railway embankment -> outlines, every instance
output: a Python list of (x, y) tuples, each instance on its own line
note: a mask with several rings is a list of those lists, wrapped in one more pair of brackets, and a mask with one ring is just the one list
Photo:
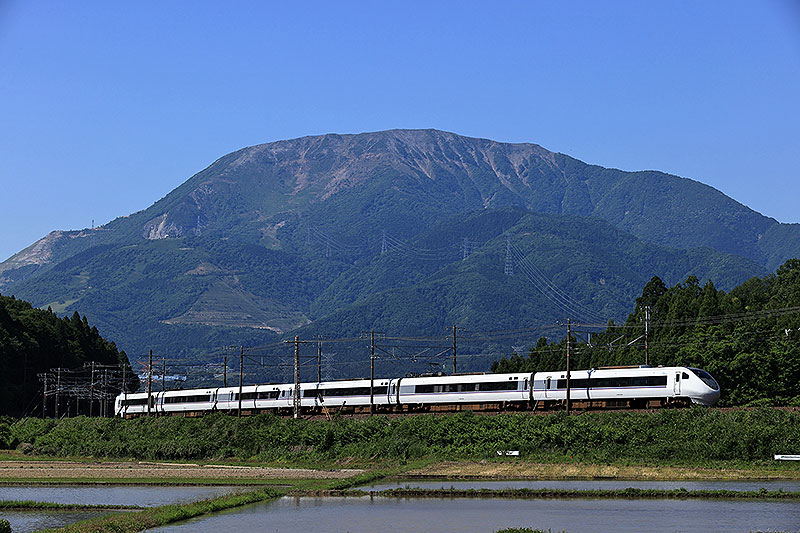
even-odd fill
[[(167, 480), (166, 472), (185, 471), (185, 478), (223, 478), (248, 477), (246, 468), (282, 468), (342, 471), (329, 477), (352, 475), (351, 469), (380, 469), (400, 467), (412, 475), (430, 475), (442, 477), (526, 478), (584, 478), (689, 479), (693, 477), (734, 479), (800, 476), (800, 463), (774, 461), (774, 454), (800, 454), (800, 412), (768, 408), (733, 410), (693, 408), (643, 412), (587, 412), (571, 416), (561, 413), (534, 416), (522, 413), (479, 416), (469, 413), (391, 418), (379, 416), (364, 419), (336, 418), (330, 421), (291, 419), (267, 415), (239, 418), (218, 413), (198, 418), (161, 417), (129, 420), (81, 417), (57, 421), (33, 419), (15, 422), (6, 428), (4, 446), (17, 451), (4, 461), (39, 458), (88, 458), (126, 461), (109, 472), (112, 477), (123, 477), (127, 470), (158, 469), (140, 476)], [(245, 468), (210, 468), (207, 463)], [(171, 468), (144, 463), (173, 462)], [(14, 477), (0, 472), (2, 478), (25, 477), (32, 470)], [(520, 452), (512, 456), (497, 456), (504, 451)], [(37, 467), (40, 473), (49, 469), (46, 463)], [(18, 464), (16, 473), (24, 471), (26, 464)]]

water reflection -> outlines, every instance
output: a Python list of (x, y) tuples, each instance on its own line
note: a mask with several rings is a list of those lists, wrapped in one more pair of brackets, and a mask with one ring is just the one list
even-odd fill
[[(49, 486), (35, 485), (33, 486), (0, 486), (0, 500), (33, 501), (81, 505), (122, 505), (153, 506), (174, 503), (184, 503), (213, 498), (233, 493), (254, 490), (253, 487), (237, 486), (105, 486), (67, 485)], [(5, 511), (0, 511), (0, 518), (10, 521), (14, 533), (38, 531), (44, 529), (61, 527), (74, 522), (108, 514), (108, 511)]]
[(619, 500), (597, 499), (567, 500), (438, 499), (368, 497), (346, 498), (285, 497), (276, 501), (249, 506), (155, 530), (166, 532), (215, 532), (237, 529), (241, 531), (290, 532), (302, 531), (363, 533), (376, 531), (389, 532), (488, 532), (507, 527), (532, 527), (573, 533), (602, 531), (635, 532), (713, 531), (796, 530), (800, 521), (800, 503), (773, 501), (689, 500)]
[(49, 511), (43, 512), (36, 511), (34, 512), (26, 511), (1, 511), (0, 518), (10, 521), (13, 533), (25, 533), (39, 531), (45, 529), (62, 527), (74, 522), (101, 516), (109, 512), (60, 511), (56, 512)]
[(184, 503), (217, 497), (238, 492), (254, 490), (254, 487), (232, 486), (102, 486), (68, 485), (48, 486), (36, 485), (34, 486), (0, 486), (0, 500), (31, 501), (81, 505), (121, 505), (152, 506), (176, 503)]
[(364, 490), (372, 490), (376, 491), (401, 488), (446, 489), (453, 488), (461, 490), (476, 489), (547, 489), (570, 490), (615, 490), (629, 488), (664, 490), (671, 490), (683, 488), (687, 490), (718, 490), (757, 491), (763, 488), (771, 491), (800, 492), (800, 481), (792, 480), (736, 481), (669, 481), (581, 480), (518, 480), (496, 481), (474, 480), (467, 481), (402, 479), (394, 481), (377, 483), (360, 487)]

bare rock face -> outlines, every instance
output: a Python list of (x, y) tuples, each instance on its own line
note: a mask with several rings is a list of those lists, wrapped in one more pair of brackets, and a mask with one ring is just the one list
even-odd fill
[(65, 236), (65, 232), (61, 231), (53, 231), (29, 247), (20, 252), (13, 257), (14, 262), (19, 266), (31, 264), (39, 265), (48, 263), (53, 255), (53, 249), (56, 242)]
[(168, 221), (168, 214), (163, 214), (160, 216), (152, 219), (145, 224), (143, 231), (143, 237), (149, 240), (154, 240), (163, 239), (171, 237), (180, 237), (184, 234), (183, 229), (175, 224)]

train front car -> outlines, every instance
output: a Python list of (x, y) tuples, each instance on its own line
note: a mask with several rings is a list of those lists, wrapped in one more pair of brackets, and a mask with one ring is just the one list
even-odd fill
[[(574, 406), (592, 408), (598, 407), (613, 408), (649, 408), (698, 404), (712, 407), (718, 400), (720, 393), (719, 386), (712, 376), (703, 370), (689, 367), (667, 367), (628, 366), (624, 367), (603, 367), (596, 369), (571, 371), (570, 396)], [(565, 371), (539, 372), (535, 374), (533, 396), (535, 402), (545, 408), (559, 406), (565, 402), (567, 383)]]
[(691, 367), (681, 368), (680, 384), (681, 393), (691, 399), (692, 403), (708, 406), (712, 406), (716, 404), (720, 396), (720, 387), (716, 380), (706, 371), (701, 369)]

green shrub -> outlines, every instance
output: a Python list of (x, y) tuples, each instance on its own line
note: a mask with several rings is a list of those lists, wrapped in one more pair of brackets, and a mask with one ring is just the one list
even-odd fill
[(648, 462), (701, 464), (710, 461), (770, 461), (774, 454), (800, 449), (800, 413), (764, 407), (751, 410), (722, 411), (698, 407), (684, 410), (664, 410), (653, 413), (611, 412), (590, 412), (571, 417), (561, 413), (545, 415), (509, 414), (478, 416), (468, 413), (390, 418), (379, 416), (365, 419), (301, 420), (267, 415), (239, 418), (217, 413), (198, 418), (165, 417), (128, 420), (80, 417), (58, 421), (25, 420), (9, 426), (14, 443), (32, 443), (32, 453), (59, 456), (127, 457), (163, 460), (195, 460), (235, 457), (265, 461), (328, 461), (353, 457), (406, 461), (426, 456), (444, 459), (496, 459), (496, 450), (519, 450), (524, 458), (558, 460), (566, 458), (592, 462)]

